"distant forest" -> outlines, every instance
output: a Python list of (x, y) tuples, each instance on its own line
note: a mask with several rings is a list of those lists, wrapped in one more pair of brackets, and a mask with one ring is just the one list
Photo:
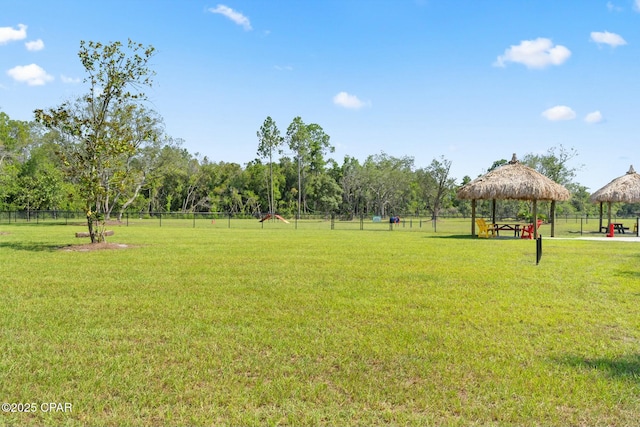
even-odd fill
[[(384, 153), (372, 154), (363, 163), (347, 155), (340, 163), (328, 157), (332, 150), (330, 139), (317, 124), (306, 125), (297, 117), (289, 127), (305, 128), (309, 136), (305, 146), (285, 135), (273, 149), (274, 157), (260, 156), (244, 165), (207, 159), (188, 152), (180, 141), (164, 134), (161, 119), (151, 112), (145, 113), (152, 117), (161, 137), (153, 141), (141, 141), (135, 154), (123, 159), (127, 165), (127, 177), (105, 177), (107, 183), (117, 187), (113, 197), (105, 200), (101, 208), (107, 217), (120, 215), (125, 210), (142, 214), (154, 212), (223, 212), (233, 214), (260, 215), (273, 210), (283, 216), (292, 217), (298, 214), (335, 214), (346, 218), (373, 215), (470, 216), (470, 201), (456, 199), (456, 190), (473, 178), (466, 176), (459, 180), (449, 174), (451, 162), (444, 157), (434, 158), (428, 167), (416, 168), (412, 157), (394, 157)], [(81, 210), (85, 207), (79, 194), (79, 182), (65, 174), (64, 156), (59, 155), (72, 142), (36, 123), (14, 120), (0, 110), (0, 210)], [(598, 206), (588, 202), (589, 194), (584, 186), (574, 182), (575, 170), (567, 168), (568, 161), (576, 156), (578, 152), (560, 147), (551, 148), (545, 155), (526, 154), (521, 161), (568, 188), (573, 196), (569, 201), (558, 203), (556, 215), (597, 214)], [(498, 204), (498, 217), (526, 218), (530, 211), (530, 203), (511, 201)], [(635, 215), (640, 209), (636, 203), (615, 205), (615, 215)], [(489, 215), (490, 203), (479, 204), (480, 215)], [(506, 164), (506, 159), (497, 159), (487, 170)], [(257, 154), (262, 142), (259, 134), (256, 140)], [(273, 197), (271, 193), (271, 176), (273, 180)]]

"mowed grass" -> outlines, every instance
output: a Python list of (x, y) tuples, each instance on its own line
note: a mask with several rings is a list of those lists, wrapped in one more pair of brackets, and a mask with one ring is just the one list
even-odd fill
[[(613, 241), (545, 240), (542, 262), (535, 266), (535, 242), (518, 239), (477, 239), (446, 233), (275, 228), (267, 224), (261, 229), (118, 227), (110, 241), (128, 245), (125, 249), (79, 252), (58, 249), (79, 242), (72, 234), (82, 228), (50, 225), (0, 225), (0, 248), (2, 303), (0, 307), (0, 396), (5, 403), (37, 403), (39, 410), (29, 413), (1, 413), (0, 425), (509, 425), (635, 425), (640, 415), (640, 243)], [(42, 402), (72, 403), (72, 412), (46, 412), (39, 409)]]
[[(240, 219), (225, 217), (212, 218), (203, 215), (194, 218), (184, 214), (184, 218), (161, 217), (145, 218), (136, 218), (132, 216), (123, 218), (122, 225), (128, 228), (146, 227), (155, 228), (195, 228), (208, 230), (213, 229), (234, 229), (261, 230), (265, 229), (300, 230), (331, 230), (332, 223), (328, 217), (316, 219), (305, 219), (297, 221), (290, 217), (287, 223), (280, 221), (267, 221), (262, 223), (255, 219)], [(400, 224), (393, 226), (394, 230), (404, 232), (410, 231), (443, 234), (450, 234), (469, 235), (471, 230), (471, 218), (440, 218), (435, 222), (428, 218), (403, 217)], [(598, 233), (599, 218), (581, 218), (559, 217), (556, 221), (555, 233), (556, 237), (575, 237), (596, 234), (604, 237), (604, 233)], [(358, 218), (348, 221), (337, 219), (333, 220), (333, 229), (344, 231), (389, 231), (390, 225), (387, 218), (375, 223), (370, 216), (362, 219)], [(633, 226), (636, 222), (636, 218), (614, 218), (613, 221), (622, 223), (629, 228), (626, 234), (633, 234)], [(540, 229), (541, 234), (546, 237), (551, 235), (551, 224), (544, 224)], [(497, 220), (502, 224), (507, 223), (514, 224), (523, 221), (512, 220)], [(501, 235), (513, 237), (513, 232), (502, 231)], [(83, 227), (83, 221), (75, 219), (76, 223)], [(66, 221), (62, 218), (58, 218), (59, 224)], [(605, 226), (608, 219), (604, 218), (603, 222)], [(55, 220), (48, 219), (50, 224)]]

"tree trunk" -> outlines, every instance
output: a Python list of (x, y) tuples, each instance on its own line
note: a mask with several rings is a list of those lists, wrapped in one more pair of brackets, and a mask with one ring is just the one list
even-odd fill
[(96, 237), (94, 227), (93, 220), (90, 215), (87, 215), (87, 220), (89, 236), (91, 240), (91, 243), (96, 243)]

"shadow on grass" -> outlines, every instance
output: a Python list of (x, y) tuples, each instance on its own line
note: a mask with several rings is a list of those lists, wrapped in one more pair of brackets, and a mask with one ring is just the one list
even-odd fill
[(640, 279), (640, 271), (620, 271), (616, 273), (615, 274), (615, 275), (620, 277), (634, 279)]
[(615, 379), (632, 380), (640, 382), (640, 353), (613, 359), (609, 358), (599, 358), (593, 359), (576, 356), (569, 356), (556, 360), (559, 362), (566, 365), (578, 368), (586, 368), (600, 372), (608, 377)]
[(60, 249), (60, 246), (58, 245), (39, 243), (8, 242), (0, 242), (0, 248), (6, 248), (18, 251), (46, 252), (51, 252)]
[(35, 227), (58, 226), (84, 226), (86, 229), (87, 223), (85, 222), (80, 222), (76, 220), (70, 220), (67, 222), (61, 221), (63, 222), (47, 221), (36, 222), (34, 220), (30, 222), (23, 221), (25, 222), (19, 222), (3, 223), (12, 227)]
[(477, 237), (470, 235), (442, 235), (435, 234), (431, 235), (423, 236), (426, 238), (448, 239), (465, 239), (469, 240), (473, 239), (477, 239)]
[(570, 230), (565, 232), (568, 234), (573, 234), (588, 235), (590, 236), (599, 235), (603, 236), (607, 233), (603, 233), (596, 231), (591, 231), (589, 230), (577, 231)]

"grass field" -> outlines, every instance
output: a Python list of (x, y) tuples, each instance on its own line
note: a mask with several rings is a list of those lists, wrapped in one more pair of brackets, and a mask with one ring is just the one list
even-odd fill
[[(117, 227), (111, 240), (127, 248), (87, 251), (68, 250), (80, 240), (72, 236), (82, 226), (0, 224), (0, 283), (3, 299), (0, 305), (0, 399), (15, 406), (0, 415), (0, 425), (436, 425), (440, 426), (503, 425), (517, 426), (637, 425), (640, 415), (640, 246), (617, 237), (606, 242), (569, 239), (545, 239), (541, 265), (535, 265), (535, 242), (518, 239), (476, 239), (468, 237), (468, 222), (438, 226), (438, 232), (418, 227), (389, 232), (387, 223), (376, 229), (327, 228), (326, 222), (297, 228), (281, 223), (229, 228), (216, 223), (208, 226), (159, 226), (140, 223)], [(564, 229), (559, 221), (559, 235), (576, 236), (575, 223)]]

